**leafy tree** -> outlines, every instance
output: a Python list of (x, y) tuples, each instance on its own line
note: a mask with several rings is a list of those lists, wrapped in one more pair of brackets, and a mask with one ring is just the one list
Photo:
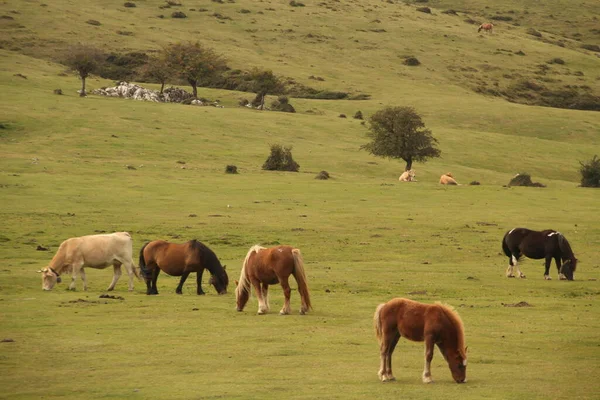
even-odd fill
[(401, 159), (406, 162), (405, 170), (411, 170), (413, 161), (425, 162), (430, 158), (440, 157), (441, 152), (436, 146), (438, 141), (432, 136), (432, 132), (426, 128), (420, 117), (412, 107), (387, 107), (375, 113), (369, 118), (370, 130), (367, 135), (372, 141), (360, 147), (376, 156), (388, 158)]
[(145, 65), (141, 68), (141, 72), (145, 79), (149, 79), (150, 81), (154, 81), (160, 83), (161, 85), (160, 93), (162, 94), (167, 80), (173, 76), (175, 72), (167, 61), (164, 56), (155, 56), (151, 57)]
[(253, 82), (252, 87), (252, 91), (257, 94), (253, 104), (262, 110), (264, 107), (264, 102), (266, 94), (280, 94), (284, 92), (285, 88), (284, 83), (276, 76), (275, 76), (271, 70), (260, 70), (256, 68), (249, 73), (249, 79)]
[(86, 97), (86, 79), (89, 75), (97, 70), (103, 61), (103, 53), (98, 49), (90, 46), (82, 45), (74, 45), (69, 48), (63, 58), (63, 63), (78, 74), (82, 82), (82, 88), (80, 92), (80, 97)]
[(227, 68), (226, 62), (224, 58), (211, 49), (203, 46), (198, 42), (180, 42), (169, 46), (165, 48), (165, 59), (168, 64), (179, 76), (187, 81), (192, 86), (193, 92), (193, 96), (197, 99), (197, 89), (198, 85), (206, 84), (216, 75), (223, 71)]
[(600, 187), (600, 159), (597, 158), (597, 155), (594, 155), (594, 157), (586, 163), (580, 162), (581, 168), (580, 167), (581, 181), (581, 187)]

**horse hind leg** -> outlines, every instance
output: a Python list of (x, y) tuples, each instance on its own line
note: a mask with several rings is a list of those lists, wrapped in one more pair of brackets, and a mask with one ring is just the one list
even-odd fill
[(280, 311), (280, 315), (287, 315), (291, 313), (290, 301), (291, 295), (291, 289), (289, 285), (289, 282), (288, 277), (284, 278), (282, 277), (280, 280), (281, 285), (283, 289), (284, 295), (284, 303), (283, 307)]
[(394, 330), (390, 332), (383, 332), (383, 339), (381, 347), (383, 368), (383, 372), (379, 378), (384, 382), (394, 381), (396, 379), (393, 374), (392, 369), (392, 356), (396, 346), (400, 338), (399, 332), (394, 327)]
[(267, 311), (270, 311), (269, 296), (269, 291), (268, 293), (269, 285), (266, 283), (262, 283), (262, 293), (266, 307)]
[(549, 274), (550, 267), (552, 259), (552, 257), (550, 256), (545, 258), (545, 266), (544, 279), (546, 280), (550, 280), (552, 279)]
[(509, 258), (509, 264), (506, 271), (506, 277), (510, 278), (514, 277), (514, 273), (513, 270), (515, 266), (517, 263), (517, 259), (512, 253), (511, 256)]

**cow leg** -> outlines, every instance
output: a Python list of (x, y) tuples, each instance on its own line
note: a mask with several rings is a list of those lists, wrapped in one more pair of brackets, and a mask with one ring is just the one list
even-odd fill
[(545, 268), (544, 279), (547, 280), (551, 280), (551, 278), (549, 274), (549, 271), (552, 259), (552, 256), (546, 256), (545, 261)]
[(129, 279), (128, 285), (128, 289), (131, 293), (134, 289), (134, 279), (135, 275), (134, 271), (135, 267), (133, 263), (133, 261), (127, 261), (123, 263), (123, 264), (128, 275)]
[(83, 290), (86, 291), (87, 291), (87, 280), (84, 268), (81, 268), (80, 273), (81, 273), (81, 277), (83, 284)]
[(269, 298), (268, 293), (269, 285), (266, 283), (262, 283), (262, 292), (266, 307), (267, 311), (270, 311)]
[(427, 336), (425, 339), (425, 364), (423, 373), (422, 378), (423, 383), (432, 383), (433, 381), (430, 369), (434, 351), (434, 340), (432, 336)]
[(183, 273), (180, 279), (180, 281), (176, 289), (176, 294), (182, 294), (182, 288), (184, 284), (190, 273), (191, 272), (187, 271)]
[(280, 311), (280, 315), (285, 315), (290, 314), (291, 310), (290, 304), (291, 290), (288, 279), (290, 278), (288, 277), (283, 277), (283, 276), (279, 278), (283, 291), (284, 295), (284, 303), (283, 307)]
[(121, 264), (116, 262), (113, 266), (114, 272), (112, 281), (107, 290), (108, 291), (112, 291), (114, 288), (122, 273), (121, 268)]
[(205, 293), (202, 288), (202, 280), (204, 269), (205, 268), (200, 268), (197, 272), (196, 280), (197, 284), (197, 295), (204, 295)]
[(75, 290), (76, 288), (76, 281), (77, 275), (82, 268), (83, 266), (83, 262), (79, 262), (77, 263), (73, 263), (72, 266), (72, 273), (71, 282), (68, 288), (70, 290)]

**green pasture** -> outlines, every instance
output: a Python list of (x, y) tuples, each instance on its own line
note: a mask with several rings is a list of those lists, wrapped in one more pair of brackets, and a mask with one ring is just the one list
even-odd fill
[[(448, 399), (598, 399), (600, 362), (600, 191), (579, 187), (579, 163), (600, 154), (600, 113), (516, 105), (472, 92), (471, 79), (485, 79), (483, 69), (470, 78), (449, 70), (447, 65), (476, 66), (487, 60), (502, 68), (485, 73), (494, 80), (506, 73), (531, 73), (531, 67), (552, 57), (568, 57), (567, 68), (584, 71), (583, 78), (562, 71), (565, 84), (577, 81), (598, 90), (598, 58), (577, 48), (567, 8), (529, 1), (520, 25), (491, 36), (472, 34), (473, 26), (438, 11), (452, 7), (452, 3), (432, 0), (434, 16), (416, 12), (411, 4), (371, 1), (306, 3), (306, 7), (290, 7), (287, 1), (221, 3), (183, 0), (187, 21), (168, 18), (173, 9), (158, 10), (159, 1), (135, 1), (137, 8), (124, 8), (121, 1), (6, 1), (0, 7), (2, 33), (0, 62), (0, 341), (0, 364), (0, 399), (211, 399)], [(113, 50), (151, 50), (175, 40), (197, 39), (225, 53), (234, 67), (262, 66), (311, 86), (372, 95), (369, 101), (322, 101), (290, 98), (297, 114), (256, 111), (237, 106), (240, 98), (253, 98), (253, 94), (199, 88), (200, 96), (221, 101), (225, 108), (146, 103), (98, 96), (78, 97), (79, 81), (52, 59), (69, 42), (86, 41)], [(87, 270), (89, 291), (67, 292), (68, 277), (51, 292), (42, 292), (38, 270), (46, 265), (62, 241), (69, 237), (112, 231), (130, 231), (136, 254), (147, 240), (162, 239), (180, 242), (195, 238), (211, 247), (227, 267), (231, 283), (228, 294), (219, 297), (204, 278), (205, 296), (195, 296), (195, 279), (189, 278), (180, 297), (174, 293), (179, 279), (161, 274), (158, 281), (160, 296), (146, 296), (143, 281), (129, 294), (125, 274), (112, 294), (124, 299), (103, 299), (113, 270)], [(377, 305), (397, 296), (430, 303), (440, 301), (455, 306), (464, 321), (469, 360), (466, 384), (456, 385), (437, 350), (432, 365), (433, 385), (422, 385), (423, 344), (401, 341), (394, 354), (395, 382), (383, 384), (378, 380), (379, 356), (371, 319)], [(300, 317), (298, 295), (292, 291), (292, 316), (278, 316), (283, 300), (280, 287), (271, 288), (271, 314), (259, 317), (254, 296), (243, 313), (235, 312), (234, 283), (247, 250), (253, 245), (292, 244), (303, 251), (314, 310)], [(386, 105), (414, 106), (439, 142), (442, 158), (415, 164), (418, 183), (397, 182), (405, 163), (376, 158), (359, 149), (366, 140), (367, 126), (352, 117), (359, 109), (366, 117)], [(527, 279), (506, 279), (507, 260), (500, 246), (503, 233), (516, 226), (559, 230), (568, 238), (580, 262), (573, 282), (558, 281), (555, 266), (551, 270), (552, 281), (544, 281), (542, 261), (524, 259), (520, 265)], [(551, 34), (565, 33), (566, 48), (531, 39), (523, 31), (540, 16), (554, 13), (560, 25)], [(272, 144), (291, 145), (300, 173), (268, 172), (260, 169)], [(497, 11), (524, 11), (513, 4), (483, 6), (457, 0), (456, 11), (470, 7), (471, 17), (485, 18)], [(516, 172), (527, 172), (546, 188), (505, 187)], [(440, 174), (451, 171), (462, 186), (447, 187), (437, 184)], [(417, 69), (401, 66), (401, 55), (416, 55), (425, 64)], [(498, 49), (522, 49), (528, 56), (519, 58), (493, 53)], [(89, 90), (114, 83), (95, 76), (88, 83)], [(323, 169), (333, 177), (325, 182), (314, 178)], [(224, 174), (228, 164), (237, 165), (238, 175)], [(84, 23), (90, 18), (103, 22), (99, 27)], [(599, 10), (590, 5), (586, 21)], [(233, 20), (211, 17), (217, 11)], [(309, 80), (308, 75), (322, 76), (326, 81)], [(372, 32), (371, 27), (384, 27), (386, 32)]]

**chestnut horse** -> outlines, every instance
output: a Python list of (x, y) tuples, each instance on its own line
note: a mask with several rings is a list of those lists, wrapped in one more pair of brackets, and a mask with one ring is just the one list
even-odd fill
[(278, 246), (270, 248), (265, 248), (255, 244), (249, 250), (244, 260), (239, 280), (236, 289), (236, 295), (237, 311), (243, 311), (251, 292), (251, 284), (254, 288), (258, 300), (258, 314), (264, 314), (269, 311), (268, 286), (280, 283), (283, 289), (285, 300), (284, 305), (280, 312), (281, 316), (290, 314), (290, 299), (291, 289), (288, 281), (290, 275), (293, 275), (298, 285), (298, 290), (301, 297), (301, 305), (300, 314), (305, 314), (311, 307), (310, 296), (305, 273), (303, 259), (299, 249), (288, 246)]
[(489, 33), (493, 33), (493, 26), (495, 26), (491, 23), (484, 23), (479, 26), (478, 31), (479, 33), (482, 29), (483, 30)]
[(464, 331), (462, 322), (458, 314), (452, 307), (440, 303), (430, 304), (425, 304), (403, 298), (395, 298), (377, 307), (374, 316), (374, 324), (376, 333), (380, 346), (381, 365), (378, 375), (383, 382), (395, 380), (392, 371), (392, 354), (401, 336), (412, 341), (425, 342), (425, 365), (422, 377), (423, 384), (433, 382), (430, 369), (435, 343), (448, 364), (454, 379), (458, 384), (466, 381), (467, 349), (464, 344)]
[(213, 251), (202, 243), (194, 239), (183, 244), (170, 243), (162, 240), (157, 240), (147, 243), (141, 248), (139, 258), (140, 269), (146, 280), (148, 295), (158, 294), (156, 283), (161, 270), (172, 276), (182, 276), (176, 290), (176, 294), (182, 294), (182, 287), (191, 272), (197, 272), (197, 295), (205, 294), (201, 286), (202, 277), (204, 269), (208, 269), (211, 274), (209, 284), (213, 285), (218, 294), (223, 294), (227, 293), (228, 279), (226, 271)]
[(545, 268), (544, 279), (550, 280), (549, 270), (553, 258), (554, 259), (558, 270), (558, 277), (562, 280), (573, 280), (573, 276), (577, 266), (577, 260), (567, 239), (559, 232), (553, 230), (535, 231), (524, 228), (514, 228), (506, 233), (503, 238), (502, 243), (503, 250), (505, 254), (509, 259), (509, 265), (506, 271), (506, 277), (514, 277), (513, 270), (515, 267), (520, 278), (525, 278), (525, 276), (520, 270), (516, 263), (522, 254), (529, 258), (536, 259), (545, 259)]

